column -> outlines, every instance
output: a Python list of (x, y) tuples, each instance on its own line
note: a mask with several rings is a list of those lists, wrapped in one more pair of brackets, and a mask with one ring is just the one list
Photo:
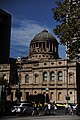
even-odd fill
[(49, 52), (50, 50), (50, 41), (49, 43)]
[(49, 85), (50, 81), (50, 71), (48, 69), (47, 76), (48, 74), (47, 85)]
[(43, 50), (43, 42), (42, 44), (42, 52)]
[(45, 49), (47, 52), (47, 43), (45, 41)]
[(63, 81), (62, 83), (65, 87), (65, 70), (61, 71), (63, 72)]
[(41, 71), (39, 71), (39, 83), (42, 84), (43, 82), (43, 72)]
[[(58, 77), (57, 72), (59, 71), (55, 70), (55, 100), (57, 103), (57, 83)], [(56, 60), (56, 62), (57, 62), (57, 61)]]

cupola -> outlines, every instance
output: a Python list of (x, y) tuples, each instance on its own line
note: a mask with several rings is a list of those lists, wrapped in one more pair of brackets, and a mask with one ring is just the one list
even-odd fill
[(59, 44), (55, 37), (46, 30), (43, 30), (43, 31), (39, 33), (31, 40), (30, 45), (29, 58), (32, 59), (40, 59), (38, 60), (43, 59), (55, 58), (53, 59), (58, 58), (59, 58), (58, 53), (58, 44)]

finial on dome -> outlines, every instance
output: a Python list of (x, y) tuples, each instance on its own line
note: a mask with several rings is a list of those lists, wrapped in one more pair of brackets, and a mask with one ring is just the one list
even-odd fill
[(44, 30), (46, 30), (46, 23), (47, 19), (45, 17), (44, 22)]
[(47, 32), (47, 33), (49, 32), (45, 29), (41, 32)]

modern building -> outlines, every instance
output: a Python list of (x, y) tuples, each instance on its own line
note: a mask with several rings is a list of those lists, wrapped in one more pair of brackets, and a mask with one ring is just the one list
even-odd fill
[(1, 9), (0, 10), (0, 64), (3, 64), (8, 62), (9, 60), (10, 44), (10, 39), (11, 25), (11, 15)]

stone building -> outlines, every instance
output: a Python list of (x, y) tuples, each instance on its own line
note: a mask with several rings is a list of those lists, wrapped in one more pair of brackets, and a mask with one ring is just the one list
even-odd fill
[[(79, 83), (80, 85), (79, 78), (79, 66), (77, 62), (78, 61), (70, 61), (66, 59), (61, 59), (58, 54), (58, 46), (59, 44), (55, 37), (48, 32), (47, 30), (44, 30), (38, 34), (31, 40), (29, 49), (29, 53), (27, 57), (25, 58), (23, 58), (19, 57), (16, 62), (11, 62), (8, 64), (4, 64), (4, 68), (2, 64), (0, 64), (0, 75), (3, 74), (7, 75), (6, 76), (6, 80), (10, 81), (8, 82), (11, 88), (11, 96), (7, 96), (7, 100), (11, 100), (13, 101), (17, 100), (16, 93), (17, 90), (20, 90), (22, 93), (21, 99), (19, 100), (23, 101), (27, 100), (30, 95), (36, 95), (41, 94), (45, 96), (45, 103), (46, 101), (46, 97), (48, 96), (50, 101), (54, 101), (57, 103), (63, 102), (65, 103), (67, 102), (66, 97), (70, 97), (69, 103), (77, 103), (77, 100), (79, 100), (79, 96), (78, 97), (77, 93), (79, 94)], [(11, 61), (13, 61), (12, 59)]]
[[(74, 103), (78, 102), (77, 101), (77, 62), (75, 61), (71, 61), (64, 59), (59, 58), (58, 51), (58, 46), (59, 44), (54, 36), (51, 35), (47, 30), (43, 30), (42, 32), (38, 34), (32, 39), (30, 43), (29, 54), (26, 58), (19, 58), (19, 59), (16, 63), (16, 64), (18, 67), (17, 71), (19, 76), (19, 80), (17, 85), (12, 85), (13, 101), (17, 99), (15, 96), (16, 91), (16, 87), (18, 87), (21, 92), (22, 92), (21, 101), (23, 101), (27, 100), (29, 95), (45, 94), (45, 99), (47, 95), (48, 97), (49, 95), (49, 100), (57, 102), (57, 103), (62, 102), (66, 103), (67, 102), (66, 98), (65, 100), (66, 96), (69, 96), (70, 98), (69, 102)], [(46, 103), (46, 99), (45, 100)]]

